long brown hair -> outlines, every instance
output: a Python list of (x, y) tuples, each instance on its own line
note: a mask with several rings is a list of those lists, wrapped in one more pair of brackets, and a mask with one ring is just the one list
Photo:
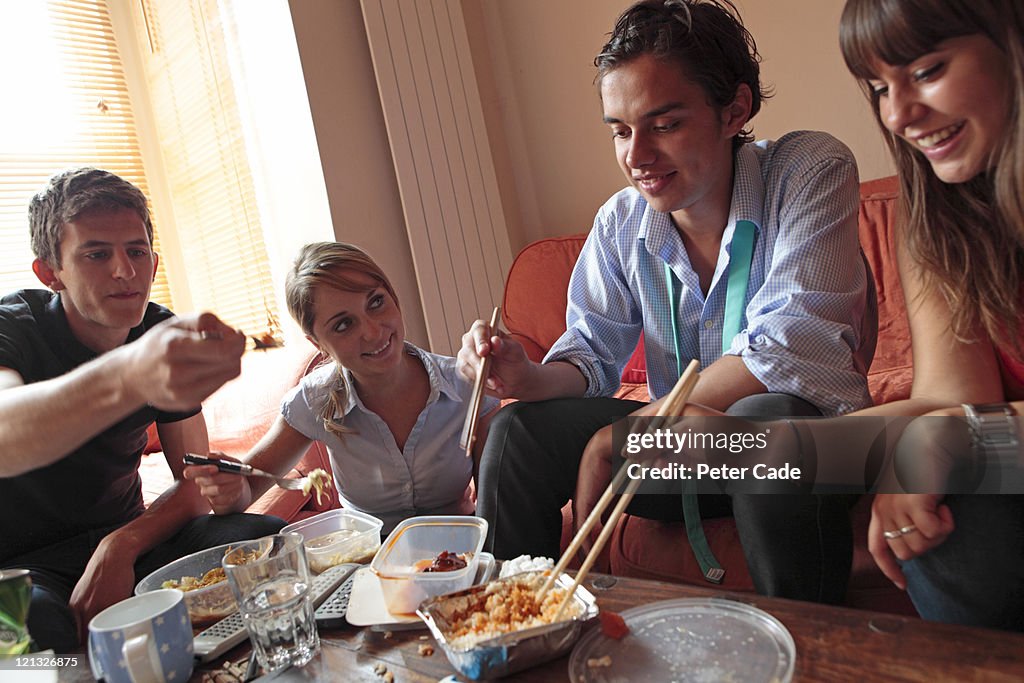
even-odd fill
[[(873, 106), (875, 116), (895, 160), (901, 187), (902, 238), (908, 253), (922, 269), (925, 288), (938, 288), (951, 308), (953, 332), (962, 340), (971, 341), (971, 332), (981, 326), (999, 346), (1013, 348), (1022, 355), (1016, 336), (1024, 310), (1021, 299), (1024, 267), (1024, 7), (1019, 0), (847, 0), (840, 23), (840, 45), (848, 68), (860, 81)], [(988, 171), (962, 184), (946, 184), (936, 177), (924, 155), (896, 135), (887, 130), (879, 114), (879, 102), (867, 81), (878, 76), (872, 71), (877, 59), (891, 65), (904, 65), (934, 50), (940, 42), (956, 37), (981, 34), (989, 38), (1005, 55), (1012, 91), (1008, 93), (1010, 108), (1002, 147), (994, 151)]]
[[(305, 245), (301, 248), (292, 268), (286, 278), (285, 291), (288, 310), (306, 335), (314, 337), (315, 314), (313, 302), (315, 289), (322, 286), (349, 292), (364, 292), (382, 286), (399, 306), (398, 298), (387, 276), (367, 253), (354, 245), (338, 242), (319, 242)], [(335, 363), (337, 378), (327, 400), (321, 410), (320, 417), (327, 431), (339, 436), (351, 430), (343, 426), (343, 416), (341, 412), (348, 398), (341, 366)], [(353, 274), (369, 276), (376, 284), (368, 289), (364, 281), (354, 278)]]

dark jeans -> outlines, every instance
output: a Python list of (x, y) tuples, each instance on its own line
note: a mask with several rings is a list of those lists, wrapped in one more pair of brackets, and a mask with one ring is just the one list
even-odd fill
[[(90, 531), (4, 562), (1, 568), (24, 568), (30, 570), (33, 586), (28, 622), (29, 631), (39, 649), (52, 649), (60, 655), (74, 651), (80, 645), (74, 617), (69, 607), (70, 597), (89, 560), (102, 538), (115, 529), (108, 528)], [(206, 515), (192, 520), (176, 534), (138, 559), (134, 567), (136, 582), (168, 563), (186, 555), (214, 546), (276, 533), (286, 523), (278, 517), (246, 514), (222, 515)]]
[[(586, 444), (595, 432), (641, 407), (643, 403), (607, 398), (561, 399), (535, 403), (516, 402), (502, 409), (492, 422), (480, 465), (477, 513), (489, 521), (488, 547), (497, 558), (508, 559), (524, 554), (558, 557), (562, 522), (561, 509), (575, 492), (579, 463)], [(852, 532), (849, 519), (850, 497), (801, 494), (737, 494), (699, 496), (702, 517), (720, 516), (732, 511), (755, 588), (760, 594), (831, 603), (843, 602), (852, 562)], [(745, 398), (730, 407), (729, 414), (749, 417), (818, 416), (820, 411), (805, 401), (789, 395), (763, 394)], [(665, 521), (682, 519), (680, 495), (638, 495), (627, 510), (632, 514)]]
[(955, 529), (942, 544), (918, 557), (902, 564), (911, 598), (923, 619), (1020, 631), (1024, 631), (1024, 495), (949, 495), (945, 500), (952, 513)]

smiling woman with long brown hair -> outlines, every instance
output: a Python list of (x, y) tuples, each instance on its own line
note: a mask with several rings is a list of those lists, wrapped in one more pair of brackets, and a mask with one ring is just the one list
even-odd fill
[[(968, 417), (966, 423), (949, 419), (931, 441), (947, 449), (958, 442), (976, 457), (994, 457), (993, 444), (1002, 437), (1010, 458), (1017, 454), (1016, 414), (1024, 408), (1024, 357), (1020, 342), (1024, 313), (1024, 6), (1017, 0), (848, 0), (841, 19), (840, 43), (848, 67), (864, 86), (896, 163), (901, 186), (902, 215), (898, 224), (897, 251), (913, 341), (914, 378), (911, 399), (873, 409), (878, 413), (916, 415), (931, 411)], [(900, 586), (905, 587), (924, 618), (1024, 630), (1024, 499), (1019, 495), (929, 495), (876, 495), (868, 544), (881, 569)]]

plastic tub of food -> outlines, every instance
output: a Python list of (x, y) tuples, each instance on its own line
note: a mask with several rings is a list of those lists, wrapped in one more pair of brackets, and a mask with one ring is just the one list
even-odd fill
[(487, 531), (487, 523), (483, 518), (467, 516), (422, 516), (404, 520), (393, 530), (371, 562), (371, 570), (378, 577), (388, 610), (394, 614), (411, 613), (427, 598), (467, 588), (473, 583)]
[[(596, 617), (599, 611), (593, 595), (580, 585), (560, 615), (559, 608), (573, 583), (573, 578), (566, 574), (561, 575), (539, 606), (536, 600), (537, 591), (546, 579), (548, 571), (532, 571), (518, 574), (450, 594), (436, 597), (424, 602), (417, 611), (454, 668), (464, 677), (474, 680), (502, 677), (549, 661), (568, 652), (578, 640), (585, 624)], [(632, 680), (628, 676), (618, 680)]]
[(334, 509), (283, 527), (280, 533), (298, 533), (303, 536), (306, 555), (311, 571), (318, 574), (336, 565), (348, 563), (364, 563), (370, 561), (381, 545), (380, 532), (383, 522), (375, 517), (361, 512), (349, 509)]
[(186, 607), (194, 626), (215, 622), (237, 610), (237, 606), (222, 568), (221, 561), (225, 554), (235, 543), (214, 547), (188, 555), (168, 564), (145, 577), (135, 586), (135, 594), (139, 595), (162, 588), (177, 588), (183, 591)]

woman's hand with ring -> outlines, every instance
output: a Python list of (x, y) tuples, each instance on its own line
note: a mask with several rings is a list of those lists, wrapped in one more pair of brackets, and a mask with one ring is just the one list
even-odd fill
[(906, 581), (897, 559), (903, 562), (916, 557), (941, 544), (954, 529), (954, 523), (949, 507), (941, 503), (944, 496), (935, 494), (877, 494), (872, 505), (872, 515), (868, 535), (869, 550), (882, 572), (901, 589), (906, 589)]

